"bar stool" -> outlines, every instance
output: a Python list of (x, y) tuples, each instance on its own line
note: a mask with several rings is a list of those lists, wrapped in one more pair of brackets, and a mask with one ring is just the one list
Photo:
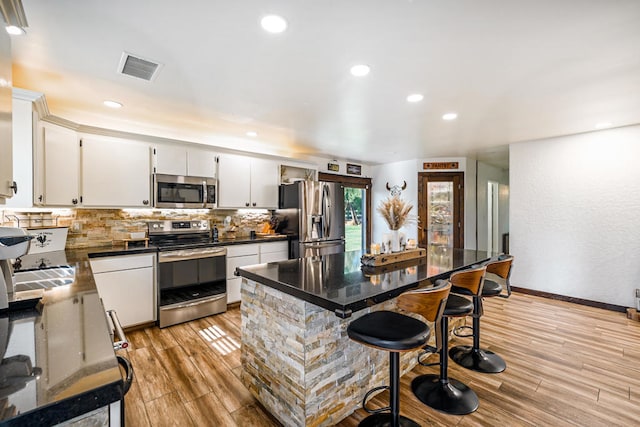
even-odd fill
[[(448, 414), (461, 415), (472, 413), (479, 407), (479, 400), (475, 392), (465, 384), (455, 379), (448, 377), (448, 317), (462, 317), (472, 314), (474, 306), (471, 300), (452, 293), (448, 298), (440, 325), (436, 325), (437, 329), (436, 340), (436, 348), (428, 351), (436, 350), (439, 354), (439, 362), (432, 364), (419, 363), (425, 366), (439, 365), (440, 369), (439, 375), (422, 375), (415, 378), (412, 382), (412, 389), (416, 397), (428, 406), (432, 408)], [(481, 292), (485, 270), (485, 266), (454, 273), (450, 276), (449, 281), (453, 287), (464, 287), (475, 294)]]
[[(350, 323), (347, 329), (348, 336), (355, 341), (374, 348), (389, 351), (390, 357), (389, 381), (390, 385), (373, 388), (366, 393), (363, 402), (363, 407), (368, 413), (372, 414), (360, 422), (358, 426), (386, 426), (419, 427), (418, 423), (399, 414), (400, 353), (417, 349), (422, 347), (427, 343), (430, 333), (430, 327), (420, 320), (393, 311), (378, 311), (369, 313)], [(412, 307), (411, 311), (427, 313), (431, 319), (441, 317), (450, 289), (450, 284), (442, 287), (414, 290), (401, 294), (398, 298), (398, 307)], [(389, 389), (390, 395), (390, 402), (388, 407), (376, 409), (371, 409), (366, 406), (368, 397), (373, 393), (383, 389)]]
[[(511, 255), (500, 255), (497, 261), (493, 261), (486, 264), (487, 274), (493, 274), (503, 283), (507, 293), (506, 295), (500, 292), (498, 295), (482, 295), (485, 296), (498, 296), (504, 298), (509, 298), (512, 292), (511, 290), (510, 279), (514, 257)], [(498, 288), (502, 289), (502, 286), (494, 280), (491, 280), (493, 276), (486, 276), (484, 288)]]
[[(483, 314), (483, 306), (482, 301), (483, 297), (492, 297), (501, 296), (503, 288), (500, 283), (491, 280), (485, 281), (480, 295), (473, 295), (474, 310), (473, 311), (473, 324), (472, 328), (473, 346), (457, 346), (450, 349), (449, 354), (450, 358), (458, 364), (468, 369), (484, 373), (498, 373), (503, 372), (506, 368), (506, 362), (498, 355), (486, 349), (480, 348), (480, 318)], [(510, 277), (510, 268), (513, 258), (511, 255), (486, 264), (486, 270), (501, 277), (505, 274), (505, 278)], [(466, 295), (470, 295), (470, 291), (464, 287), (460, 287), (453, 286), (452, 292)], [(508, 293), (505, 297), (510, 296), (510, 285), (507, 280)]]

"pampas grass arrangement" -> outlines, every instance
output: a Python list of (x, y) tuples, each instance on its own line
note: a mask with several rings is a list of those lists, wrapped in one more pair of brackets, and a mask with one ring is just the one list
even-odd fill
[(390, 230), (399, 230), (409, 219), (409, 213), (414, 206), (404, 201), (397, 196), (391, 196), (381, 202), (377, 209), (377, 210), (382, 216), (388, 224)]

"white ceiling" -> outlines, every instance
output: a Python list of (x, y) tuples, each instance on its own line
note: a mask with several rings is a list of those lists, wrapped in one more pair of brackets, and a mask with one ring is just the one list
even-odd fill
[[(211, 0), (189, 1), (143, 0), (23, 0), (29, 25), (26, 36), (13, 36), (14, 86), (44, 92), (53, 115), (84, 124), (284, 156), (324, 155), (341, 159), (372, 163), (438, 156), (491, 157), (512, 142), (590, 131), (597, 122), (608, 121), (617, 126), (640, 123), (640, 0)], [(124, 50), (164, 64), (156, 80), (148, 82), (115, 73)], [(259, 26), (260, 17), (274, 12), (288, 19), (289, 29), (280, 35), (267, 34)], [(351, 76), (348, 68), (357, 63), (369, 64), (372, 73), (362, 79)], [(101, 104), (107, 98), (125, 104), (120, 110), (109, 110)], [(424, 93), (424, 100), (417, 104), (406, 103), (407, 94)], [(442, 120), (441, 115), (455, 110), (460, 118), (449, 123)], [(256, 139), (245, 136), (246, 131), (257, 131)]]

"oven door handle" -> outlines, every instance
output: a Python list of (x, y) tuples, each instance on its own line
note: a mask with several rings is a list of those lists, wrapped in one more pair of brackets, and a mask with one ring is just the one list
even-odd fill
[(222, 256), (226, 256), (226, 249), (222, 248), (216, 248), (211, 250), (197, 251), (186, 251), (182, 253), (170, 252), (160, 252), (158, 259), (159, 263), (172, 262), (186, 260), (220, 257)]
[(170, 310), (181, 309), (185, 308), (192, 307), (219, 300), (223, 298), (226, 298), (226, 294), (222, 294), (214, 297), (199, 300), (195, 302), (177, 305), (172, 305), (164, 307), (160, 307), (160, 310)]
[(109, 310), (105, 313), (107, 313), (114, 327), (115, 336), (117, 340), (113, 344), (114, 350), (118, 350), (127, 348), (129, 344), (118, 317), (115, 310)]

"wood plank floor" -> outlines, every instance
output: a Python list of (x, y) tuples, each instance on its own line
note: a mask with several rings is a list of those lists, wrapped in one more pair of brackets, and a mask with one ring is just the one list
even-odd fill
[[(448, 374), (470, 386), (479, 395), (480, 407), (475, 413), (464, 416), (450, 416), (430, 409), (414, 398), (410, 390), (410, 382), (417, 375), (437, 372), (437, 367), (417, 367), (401, 380), (401, 412), (425, 426), (617, 426), (636, 425), (640, 419), (640, 323), (626, 319), (625, 314), (522, 294), (514, 293), (510, 299), (492, 298), (485, 300), (485, 314), (482, 318), (482, 344), (507, 360), (507, 370), (500, 374), (482, 374), (466, 370), (450, 362)], [(125, 353), (134, 366), (135, 380), (125, 400), (126, 426), (279, 426), (278, 422), (257, 402), (240, 382), (240, 309), (234, 308), (225, 313), (164, 329), (154, 327), (127, 333), (131, 344)], [(338, 425), (354, 426), (368, 414), (360, 409)], [(388, 393), (383, 392), (372, 400), (381, 406), (385, 406)], [(450, 344), (471, 344), (471, 338), (455, 338)]]

